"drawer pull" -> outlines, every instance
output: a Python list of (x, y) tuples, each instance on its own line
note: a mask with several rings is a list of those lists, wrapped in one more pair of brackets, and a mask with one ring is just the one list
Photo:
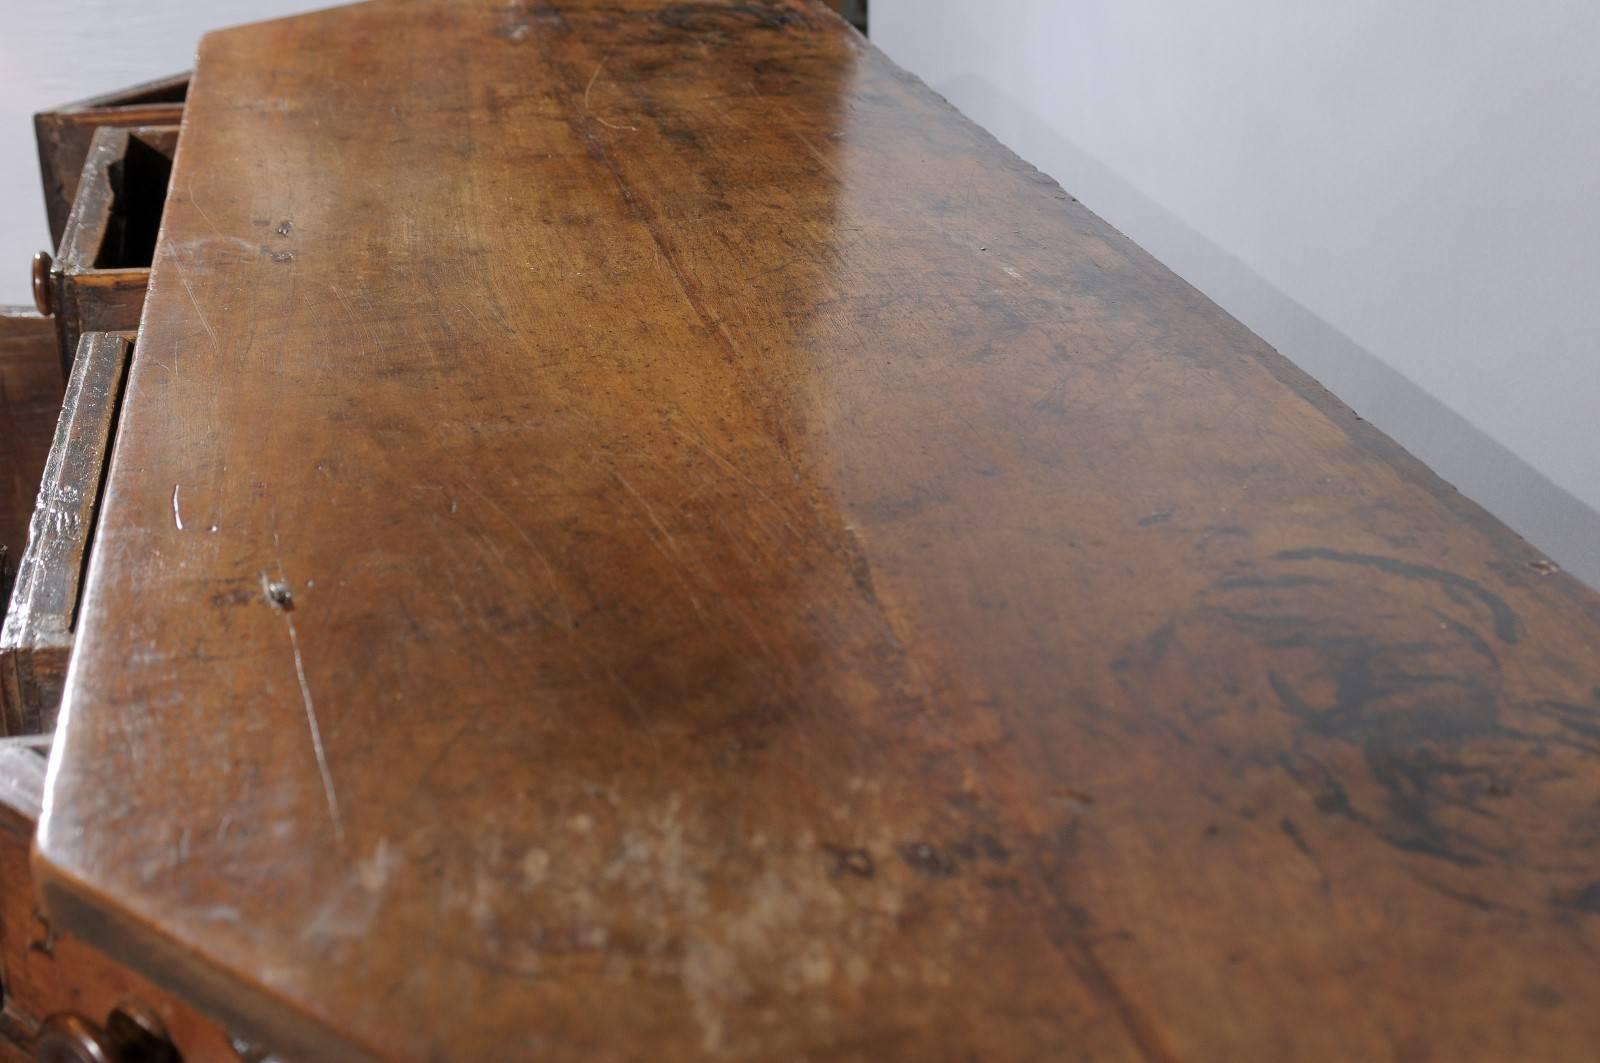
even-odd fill
[(131, 1003), (119, 1007), (110, 1014), (104, 1030), (78, 1013), (64, 1012), (49, 1016), (43, 1023), (35, 1045), (35, 1059), (43, 1063), (181, 1063), (181, 1058), (159, 1018), (142, 1005)]
[(34, 305), (41, 316), (52, 317), (53, 309), (51, 294), (50, 276), (53, 265), (53, 259), (47, 251), (40, 251), (35, 254), (32, 261), (32, 289)]

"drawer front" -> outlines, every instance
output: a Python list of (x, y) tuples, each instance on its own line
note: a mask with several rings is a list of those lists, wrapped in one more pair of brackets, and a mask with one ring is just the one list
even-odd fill
[[(81, 1052), (99, 1049), (107, 1060), (164, 1060), (170, 1063), (236, 1063), (243, 1057), (224, 1031), (205, 1017), (72, 936), (58, 933), (39, 910), (31, 872), (30, 852), (43, 792), (47, 742), (23, 743), (12, 740), (0, 744), (0, 994), (0, 1060), (87, 1058)], [(81, 1054), (48, 1056), (51, 1047), (59, 1051), (63, 1040)]]
[(0, 602), (8, 601), (15, 569), (25, 549), (32, 512), (60, 410), (64, 388), (53, 321), (36, 314), (0, 313), (0, 386), (5, 397), (4, 413), (0, 417), (0, 468), (6, 471), (0, 479)]
[(77, 604), (131, 345), (124, 336), (93, 332), (84, 337), (73, 369), (40, 485), (29, 534), (0, 637), (0, 722), (8, 735), (34, 734), (53, 730), (71, 646)]

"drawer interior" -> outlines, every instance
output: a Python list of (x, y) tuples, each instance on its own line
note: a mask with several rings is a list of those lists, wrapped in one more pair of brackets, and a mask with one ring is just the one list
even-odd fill
[(128, 134), (122, 155), (109, 163), (105, 177), (110, 193), (110, 203), (93, 266), (98, 269), (150, 268), (152, 261), (176, 145), (176, 135), (168, 131), (137, 129)]

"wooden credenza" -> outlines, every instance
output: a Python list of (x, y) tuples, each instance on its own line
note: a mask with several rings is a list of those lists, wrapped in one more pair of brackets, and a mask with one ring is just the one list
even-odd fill
[(59, 705), (41, 694), (13, 727), (54, 728), (30, 877), (5, 882), (57, 937), (130, 982), (71, 1008), (108, 1038), (119, 1001), (135, 999), (184, 1058), (225, 1058), (235, 1039), (289, 1059), (1592, 1059), (1599, 1034), (1600, 599), (1433, 475), (1191, 288), (812, 2), (379, 2), (227, 30), (204, 38), (177, 133), (119, 133), (169, 159), (171, 176), (137, 329), (83, 328), (73, 379), (115, 381), (98, 466), (78, 492), (81, 559), (64, 614)]

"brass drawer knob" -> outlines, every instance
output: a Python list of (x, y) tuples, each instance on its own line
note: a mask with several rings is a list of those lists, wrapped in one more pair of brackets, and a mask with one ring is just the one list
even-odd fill
[(80, 1014), (65, 1012), (49, 1016), (42, 1025), (35, 1043), (35, 1059), (41, 1063), (182, 1063), (160, 1019), (140, 1004), (129, 1002), (112, 1011), (104, 1030)]
[(41, 251), (36, 253), (32, 261), (32, 289), (35, 307), (42, 316), (51, 316), (53, 312), (51, 293), (50, 276), (53, 266), (53, 260), (49, 252)]
[(35, 1043), (35, 1059), (40, 1063), (117, 1063), (118, 1057), (115, 1049), (102, 1030), (83, 1016), (72, 1013), (57, 1013), (45, 1019)]

